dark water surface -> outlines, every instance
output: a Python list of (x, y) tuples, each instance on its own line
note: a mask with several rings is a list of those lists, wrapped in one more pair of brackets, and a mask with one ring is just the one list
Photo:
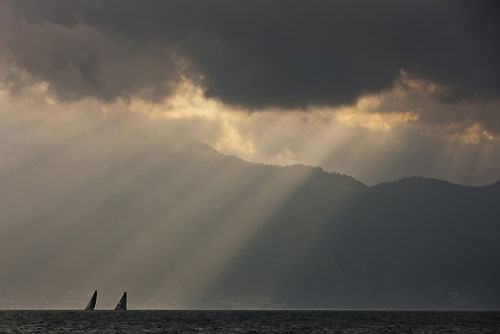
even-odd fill
[(446, 311), (24, 311), (0, 311), (0, 333), (162, 333), (166, 332), (179, 333), (500, 333), (500, 312)]

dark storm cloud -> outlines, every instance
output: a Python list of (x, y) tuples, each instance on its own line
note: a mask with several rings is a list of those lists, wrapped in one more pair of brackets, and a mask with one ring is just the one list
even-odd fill
[[(80, 25), (72, 27), (46, 22), (40, 25), (25, 24), (13, 20), (2, 25), (11, 31), (4, 30), (0, 35), (0, 44), (4, 45), (5, 57), (22, 70), (27, 71), (32, 77), (49, 83), (49, 90), (62, 100), (78, 100), (85, 97), (96, 97), (102, 100), (112, 100), (118, 97), (126, 97), (137, 92), (151, 100), (158, 100), (169, 94), (178, 80), (176, 65), (172, 52), (160, 44), (151, 44), (144, 46), (139, 53), (131, 40), (107, 36), (95, 27)], [(7, 84), (16, 88), (20, 86), (11, 73)], [(22, 79), (21, 85), (26, 83), (26, 77), (19, 77)]]
[[(253, 109), (274, 106), (288, 108), (304, 107), (308, 105), (339, 105), (353, 103), (362, 94), (375, 93), (391, 87), (402, 69), (447, 88), (438, 97), (445, 101), (454, 101), (465, 98), (494, 98), (500, 95), (500, 61), (498, 6), (495, 1), (284, 1), (189, 1), (121, 1), (63, 0), (41, 1), (18, 0), (10, 2), (17, 18), (16, 30), (11, 32), (9, 50), (19, 65), (36, 77), (49, 82), (59, 96), (73, 98), (92, 96), (109, 99), (141, 92), (145, 87), (155, 99), (168, 95), (182, 74), (204, 87), (206, 96), (218, 98), (225, 103)], [(21, 25), (24, 19), (29, 25)]]

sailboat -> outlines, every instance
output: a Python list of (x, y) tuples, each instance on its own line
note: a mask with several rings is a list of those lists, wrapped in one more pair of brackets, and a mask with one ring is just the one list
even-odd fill
[(117, 305), (116, 304), (115, 310), (125, 310), (127, 309), (126, 304), (127, 306), (127, 292), (124, 292), (124, 293)]
[(92, 296), (88, 304), (85, 308), (85, 310), (94, 310), (96, 305), (97, 297), (97, 291), (95, 291)]

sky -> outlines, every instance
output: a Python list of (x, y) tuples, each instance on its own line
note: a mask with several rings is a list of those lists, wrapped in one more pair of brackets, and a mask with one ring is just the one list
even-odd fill
[(135, 113), (144, 115), (152, 121), (167, 120), (161, 124), (180, 122), (185, 126), (179, 135), (204, 142), (221, 152), (254, 162), (282, 165), (302, 163), (353, 176), (370, 185), (415, 175), (443, 179), (465, 185), (487, 185), (500, 179), (500, 50), (497, 39), (500, 29), (497, 17), (498, 4), (494, 1), (386, 1), (381, 4), (368, 1), (209, 1), (128, 2), (116, 1), (2, 1), (0, 5), (0, 109), (4, 119), (32, 118), (34, 123), (60, 122), (60, 114), (88, 113), (94, 116), (73, 116), (77, 118)]
[[(354, 192), (369, 186), (413, 176), (436, 178), (467, 186), (490, 185), (500, 180), (500, 28), (498, 1), (435, 1), (211, 0), (132, 1), (114, 0), (0, 0), (0, 301), (0, 308), (79, 308), (95, 289), (105, 292), (97, 303), (112, 308), (125, 289), (133, 289), (130, 304), (137, 308), (205, 307), (203, 290), (213, 285), (256, 235), (273, 227), (280, 212), (295, 212), (308, 192), (332, 198), (310, 198), (309, 210), (325, 209), (309, 227), (319, 230), (301, 234), (302, 215), (297, 215), (297, 255), (309, 253), (331, 210), (341, 210), (336, 191), (353, 186)], [(246, 304), (229, 300), (224, 306), (281, 307), (263, 296)], [(279, 168), (298, 164), (324, 169), (299, 167)]]

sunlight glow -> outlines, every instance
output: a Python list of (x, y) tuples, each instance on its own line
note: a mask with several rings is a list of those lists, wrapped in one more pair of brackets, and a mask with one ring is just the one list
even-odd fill
[[(433, 165), (424, 169), (430, 176), (455, 177), (474, 183), (485, 169), (494, 178), (494, 153), (499, 147), (499, 137), (481, 123), (427, 125), (425, 120), (435, 115), (426, 113), (433, 105), (407, 106), (402, 101), (412, 94), (437, 91), (429, 83), (403, 78), (404, 90), (401, 85), (381, 94), (361, 97), (355, 105), (336, 108), (310, 107), (306, 110), (270, 110), (247, 112), (204, 97), (201, 90), (187, 82), (179, 87), (176, 95), (160, 103), (151, 103), (139, 98), (103, 103), (89, 98), (76, 102), (61, 102), (50, 96), (44, 83), (32, 85), (15, 96), (0, 89), (1, 128), (0, 137), (0, 175), (9, 191), (1, 207), (7, 219), (0, 227), (0, 243), (18, 255), (13, 258), (4, 253), (0, 258), (3, 265), (13, 268), (3, 276), (8, 281), (29, 285), (33, 278), (25, 273), (34, 270), (38, 284), (50, 286), (52, 277), (59, 268), (72, 268), (72, 259), (81, 257), (81, 268), (67, 275), (73, 286), (66, 298), (83, 299), (89, 284), (110, 290), (123, 288), (115, 283), (124, 279), (132, 265), (141, 272), (125, 280), (128, 284), (140, 286), (147, 275), (154, 277), (143, 290), (150, 307), (163, 297), (170, 302), (157, 307), (186, 307), (211, 284), (281, 207), (310, 176), (311, 169), (305, 169), (292, 179), (281, 176), (272, 165), (286, 166), (298, 163), (323, 166), (328, 170), (354, 175), (364, 181), (376, 174), (386, 178), (396, 173), (402, 164), (401, 156), (420, 154), (421, 147), (433, 149)], [(233, 155), (248, 161), (267, 164), (256, 174), (247, 174), (246, 163), (234, 157), (221, 156), (205, 148), (198, 150), (192, 142), (202, 141), (224, 154)], [(72, 249), (84, 248), (87, 241), (97, 248), (84, 255), (72, 253)], [(39, 253), (52, 259), (50, 263), (41, 263), (31, 259)], [(206, 228), (205, 217), (216, 220), (216, 227)], [(182, 155), (187, 154), (203, 154), (205, 158), (198, 160)], [(107, 220), (119, 225), (119, 231), (111, 230)], [(116, 240), (100, 238), (100, 234), (116, 236)], [(122, 196), (125, 203), (134, 203), (131, 208), (121, 206)], [(99, 263), (88, 262), (93, 257), (99, 257)], [(27, 235), (36, 235), (35, 239), (22, 238)], [(166, 190), (169, 195), (156, 198)], [(103, 304), (116, 302), (104, 299)], [(22, 210), (28, 204), (31, 210)]]

